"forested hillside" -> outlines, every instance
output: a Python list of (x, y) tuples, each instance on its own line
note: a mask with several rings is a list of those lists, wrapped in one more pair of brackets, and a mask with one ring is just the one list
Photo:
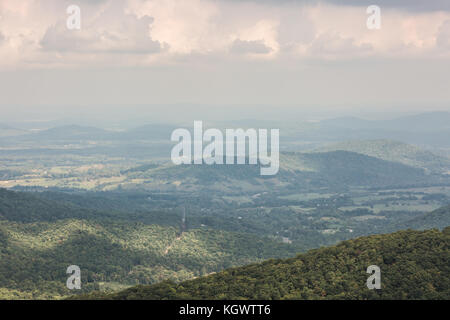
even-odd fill
[[(401, 231), (390, 234), (369, 236), (343, 242), (333, 247), (316, 249), (286, 260), (271, 260), (243, 267), (229, 269), (219, 273), (178, 284), (166, 281), (155, 285), (133, 287), (112, 295), (92, 294), (82, 298), (137, 299), (450, 299), (450, 226), (441, 231), (435, 229), (424, 231)], [(378, 265), (381, 270), (381, 290), (369, 290), (366, 285), (367, 276), (366, 270), (369, 265)]]
[(439, 228), (443, 228), (450, 225), (450, 206), (447, 206), (440, 208), (433, 211), (417, 217), (405, 222), (404, 225), (409, 228), (416, 229)]
[(328, 152), (341, 150), (342, 151), (349, 151), (367, 155), (373, 157), (388, 161), (397, 162), (413, 167), (422, 168), (434, 173), (447, 173), (450, 169), (450, 159), (446, 157), (437, 155), (431, 152), (406, 143), (384, 139), (378, 140), (352, 140), (333, 144), (320, 148), (314, 151)]
[[(258, 191), (270, 190), (275, 184), (281, 191), (286, 186), (304, 189), (321, 187), (334, 188), (338, 187), (359, 186), (382, 187), (404, 185), (419, 185), (449, 181), (447, 176), (429, 175), (422, 169), (353, 152), (343, 151), (333, 151), (331, 152), (305, 153), (288, 152), (280, 154), (280, 170), (277, 176), (261, 178), (258, 165), (235, 166), (231, 165), (194, 166), (190, 165), (142, 166), (127, 172), (127, 179), (146, 179), (150, 183), (158, 181), (168, 181), (172, 191), (176, 189), (190, 191), (202, 188), (213, 191), (232, 192), (238, 193), (247, 192), (250, 188), (253, 192)], [(221, 181), (219, 185), (214, 182)]]
[[(395, 191), (360, 194), (352, 200), (346, 196), (337, 194), (279, 195), (263, 194), (256, 197), (238, 198), (229, 197), (217, 198), (188, 194), (105, 192), (90, 193), (80, 192), (16, 192), (0, 189), (0, 298), (8, 299), (27, 298), (62, 298), (74, 293), (65, 287), (66, 269), (72, 263), (81, 267), (83, 283), (81, 295), (94, 291), (113, 292), (139, 284), (144, 285), (160, 283), (162, 287), (169, 285), (179, 291), (176, 283), (234, 267), (262, 261), (266, 259), (291, 257), (310, 248), (333, 245), (338, 241), (370, 234), (391, 232), (401, 229), (443, 228), (449, 225), (450, 212), (448, 206), (428, 213), (407, 211), (406, 203), (411, 203), (411, 209), (421, 205), (426, 208), (431, 204), (446, 203), (445, 188), (440, 187), (425, 193), (420, 189), (413, 192)], [(304, 291), (286, 284), (274, 297), (286, 298), (304, 296)], [(181, 228), (180, 206), (187, 206), (189, 213), (185, 228)], [(271, 279), (272, 274), (256, 274), (250, 283), (259, 283), (259, 277)], [(319, 285), (314, 283), (319, 280), (313, 277), (310, 281), (314, 298)], [(229, 292), (224, 292), (225, 297), (242, 297)], [(272, 292), (268, 289), (254, 288), (262, 292)], [(197, 297), (194, 292), (181, 293)], [(336, 273), (341, 280), (347, 276)], [(287, 280), (277, 274), (275, 279)], [(337, 263), (331, 258), (326, 263)], [(376, 253), (376, 249), (363, 249)], [(243, 273), (242, 280), (249, 275)], [(328, 280), (331, 275), (323, 275)]]
[(273, 257), (290, 257), (300, 250), (299, 246), (284, 244), (277, 240), (259, 236), (204, 228), (181, 230), (179, 226), (166, 226), (129, 221), (125, 221), (124, 216), (103, 213), (99, 211), (89, 210), (66, 203), (50, 200), (42, 199), (26, 193), (13, 192), (0, 189), (0, 299), (47, 298), (59, 298), (73, 293), (66, 288), (66, 268), (71, 265), (78, 265), (81, 269), (83, 281), (82, 292), (88, 292), (92, 290), (115, 290), (137, 284), (150, 284), (168, 279), (180, 281), (222, 270), (233, 266), (244, 265)]

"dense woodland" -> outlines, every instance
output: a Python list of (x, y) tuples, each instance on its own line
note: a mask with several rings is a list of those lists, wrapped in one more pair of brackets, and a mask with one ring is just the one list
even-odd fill
[[(412, 217), (407, 213), (391, 212), (392, 219), (373, 219), (369, 224), (363, 219), (355, 220), (355, 218), (377, 216), (363, 209), (340, 212), (332, 208), (315, 209), (313, 221), (310, 214), (303, 214), (287, 208), (274, 210), (244, 208), (226, 209), (229, 213), (218, 211), (208, 213), (192, 206), (184, 229), (180, 228), (181, 216), (178, 209), (161, 208), (157, 211), (146, 211), (145, 202), (137, 195), (122, 195), (122, 205), (131, 209), (135, 203), (135, 210), (130, 212), (121, 211), (120, 203), (108, 202), (109, 194), (74, 194), (55, 192), (36, 193), (16, 192), (0, 189), (0, 297), (5, 299), (38, 298), (62, 298), (74, 293), (65, 288), (66, 268), (74, 263), (82, 268), (83, 284), (81, 294), (96, 291), (109, 292), (140, 284), (153, 284), (168, 280), (171, 285), (184, 280), (217, 272), (231, 267), (240, 266), (273, 258), (291, 257), (310, 248), (332, 244), (340, 240), (365, 234), (409, 228), (442, 228), (450, 224), (450, 207), (446, 207), (424, 214), (417, 214)], [(340, 225), (356, 229), (352, 232), (324, 233), (329, 227)], [(109, 211), (99, 209), (107, 203), (110, 207)], [(281, 235), (288, 239), (288, 243), (282, 243)], [(314, 204), (323, 203), (324, 199), (318, 198)], [(396, 220), (396, 225), (389, 225)]]
[(30, 194), (0, 190), (0, 298), (6, 299), (39, 298), (58, 298), (71, 294), (64, 284), (67, 278), (66, 270), (69, 265), (79, 265), (82, 271), (83, 283), (82, 293), (100, 289), (112, 290), (138, 284), (151, 284), (167, 279), (179, 281), (218, 271), (234, 266), (243, 265), (273, 257), (290, 257), (300, 250), (298, 246), (284, 244), (276, 240), (249, 234), (215, 230), (206, 228), (200, 229), (181, 230), (177, 227), (130, 221), (126, 222), (118, 215), (107, 215), (97, 211), (84, 209), (70, 204), (37, 198)]
[[(450, 299), (450, 226), (441, 231), (435, 229), (424, 231), (400, 231), (390, 234), (369, 236), (343, 242), (335, 246), (313, 250), (289, 259), (272, 259), (262, 263), (229, 269), (219, 273), (177, 284), (169, 281), (150, 286), (137, 286), (114, 294), (106, 295), (95, 293), (78, 298), (109, 299), (446, 299)], [(366, 270), (369, 265), (378, 265), (381, 270), (381, 290), (369, 290), (366, 285), (367, 276)]]

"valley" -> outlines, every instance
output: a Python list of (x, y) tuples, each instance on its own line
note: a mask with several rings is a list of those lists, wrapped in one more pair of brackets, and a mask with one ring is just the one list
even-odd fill
[[(62, 299), (74, 295), (109, 294), (138, 285), (176, 284), (190, 279), (199, 278), (233, 268), (273, 259), (290, 258), (313, 249), (339, 245), (343, 241), (371, 235), (388, 234), (407, 229), (423, 230), (435, 228), (441, 230), (450, 225), (450, 161), (439, 148), (427, 149), (375, 135), (373, 140), (354, 140), (334, 142), (325, 137), (319, 124), (307, 128), (300, 126), (296, 134), (287, 126), (290, 135), (314, 135), (314, 148), (310, 144), (303, 146), (281, 134), (280, 172), (274, 176), (260, 176), (260, 165), (175, 165), (168, 159), (171, 145), (166, 135), (174, 126), (147, 126), (126, 131), (111, 131), (90, 127), (73, 126), (52, 128), (34, 133), (8, 130), (8, 136), (2, 138), (0, 153), (0, 297), (7, 299)], [(80, 266), (82, 273), (82, 289), (75, 293), (65, 287), (66, 267), (73, 264)], [(250, 298), (310, 298), (310, 293), (290, 293), (265, 296), (262, 289), (260, 296), (244, 296)], [(333, 125), (328, 124), (332, 134), (339, 128), (340, 119)]]

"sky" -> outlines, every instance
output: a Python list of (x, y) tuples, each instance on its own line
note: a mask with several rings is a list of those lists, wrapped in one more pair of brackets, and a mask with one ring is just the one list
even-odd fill
[[(5, 118), (41, 114), (43, 118), (54, 114), (103, 112), (113, 105), (124, 112), (136, 105), (175, 117), (181, 115), (169, 106), (186, 104), (185, 112), (194, 105), (208, 106), (213, 114), (221, 108), (239, 109), (249, 105), (284, 110), (291, 108), (297, 110), (337, 109), (370, 112), (450, 110), (450, 1), (388, 0), (359, 1), (269, 0), (252, 1), (226, 0), (0, 0), (0, 115)], [(368, 5), (377, 5), (380, 9), (380, 29), (369, 29), (366, 22), (373, 12), (367, 12)], [(66, 24), (73, 12), (66, 12), (71, 4), (80, 7), (80, 29), (69, 29)]]

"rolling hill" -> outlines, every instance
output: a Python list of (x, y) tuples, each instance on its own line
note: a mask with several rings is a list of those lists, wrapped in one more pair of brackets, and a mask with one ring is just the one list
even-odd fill
[[(150, 286), (138, 286), (110, 295), (95, 294), (79, 297), (85, 299), (252, 299), (446, 299), (450, 299), (450, 226), (442, 231), (434, 230), (423, 231), (399, 231), (391, 234), (377, 235), (345, 241), (333, 247), (316, 249), (286, 260), (269, 260), (262, 263), (229, 269), (215, 274), (177, 284), (168, 281)], [(367, 276), (366, 270), (369, 265), (378, 265), (381, 270), (381, 290), (369, 290), (366, 285)]]
[(67, 125), (52, 128), (40, 131), (36, 133), (20, 137), (26, 139), (30, 139), (41, 142), (49, 140), (52, 141), (68, 141), (91, 140), (100, 140), (109, 137), (113, 132), (94, 127), (81, 126), (77, 125)]
[(353, 140), (349, 141), (333, 144), (321, 148), (315, 151), (327, 152), (340, 150), (354, 152), (388, 161), (401, 163), (413, 167), (425, 169), (433, 173), (446, 173), (450, 172), (450, 159), (445, 157), (433, 154), (433, 153), (405, 143), (389, 140)]
[(378, 187), (423, 185), (432, 184), (438, 184), (449, 180), (448, 176), (427, 173), (424, 169), (348, 151), (333, 151), (329, 152), (305, 153), (280, 153), (280, 169), (278, 174), (274, 176), (260, 176), (259, 165), (183, 165), (177, 166), (170, 164), (155, 166), (148, 165), (124, 172), (128, 178), (120, 186), (124, 188), (137, 188), (136, 181), (144, 181), (145, 185), (140, 186), (148, 190), (177, 191), (193, 191), (208, 190), (208, 192), (218, 192), (234, 194), (253, 193), (272, 190), (275, 186), (278, 192), (288, 189), (305, 190), (315, 188), (327, 188), (336, 190), (353, 186)]
[(16, 136), (27, 133), (27, 131), (25, 130), (20, 129), (4, 124), (0, 123), (0, 137), (11, 137)]
[(357, 139), (362, 140), (372, 140), (387, 139), (400, 141), (418, 145), (425, 145), (440, 148), (450, 148), (450, 140), (447, 138), (450, 134), (450, 112), (429, 112), (410, 116), (402, 116), (397, 118), (384, 120), (369, 120), (351, 116), (327, 119), (320, 121), (310, 128), (306, 130), (299, 130), (290, 134), (290, 140), (305, 141), (326, 142), (330, 143)]
[(180, 233), (180, 226), (147, 224), (131, 220), (122, 215), (83, 208), (68, 203), (45, 199), (26, 193), (7, 191), (0, 188), (0, 299), (45, 299), (60, 298), (71, 293), (65, 286), (67, 266), (74, 264), (80, 266), (83, 273), (83, 291), (88, 292), (95, 289), (119, 288), (141, 283), (153, 283), (168, 279), (179, 281), (214, 272), (233, 266), (243, 265), (273, 257), (290, 257), (300, 250), (299, 246), (284, 244), (274, 239), (253, 235), (207, 228), (188, 229)]
[(385, 120), (368, 120), (356, 117), (350, 117), (352, 116), (327, 119), (320, 122), (323, 126), (328, 127), (344, 128), (352, 130), (359, 129), (368, 129), (391, 130), (399, 132), (404, 131), (408, 132), (412, 130), (412, 128), (417, 131), (429, 132), (433, 132), (441, 130), (446, 130), (450, 129), (450, 112), (440, 111), (433, 111), (412, 115), (407, 115)]
[(450, 206), (447, 206), (440, 208), (433, 211), (414, 218), (401, 224), (396, 226), (397, 228), (408, 227), (406, 228), (417, 229), (442, 228), (450, 225)]

